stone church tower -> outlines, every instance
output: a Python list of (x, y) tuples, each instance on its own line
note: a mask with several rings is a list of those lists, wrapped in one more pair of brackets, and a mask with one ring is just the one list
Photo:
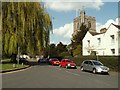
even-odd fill
[(82, 24), (82, 23), (86, 25), (88, 28), (89, 24), (91, 26), (90, 31), (92, 32), (96, 32), (96, 21), (95, 17), (90, 16), (86, 16), (86, 14), (84, 10), (81, 10), (80, 15), (81, 16), (76, 17), (73, 22), (74, 24), (73, 28), (74, 26), (74, 31), (72, 35), (73, 35), (73, 36), (77, 34), (78, 31), (80, 31), (80, 27)]

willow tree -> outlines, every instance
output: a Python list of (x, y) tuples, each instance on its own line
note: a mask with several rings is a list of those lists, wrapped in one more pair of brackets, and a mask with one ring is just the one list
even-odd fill
[(44, 8), (42, 8), (40, 3), (36, 2), (3, 2), (2, 5), (2, 39), (3, 45), (2, 43), (3, 49), (3, 53), (11, 55), (16, 54), (17, 54), (18, 50), (18, 47), (20, 47), (20, 50), (23, 52), (27, 53), (31, 53), (33, 54), (37, 52), (38, 53), (44, 48), (48, 45), (49, 41), (49, 33), (51, 29), (52, 31), (52, 23), (49, 14), (44, 11)]

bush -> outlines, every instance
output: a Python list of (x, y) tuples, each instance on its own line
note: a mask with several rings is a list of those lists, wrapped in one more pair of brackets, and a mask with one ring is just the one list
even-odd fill
[(110, 68), (111, 70), (116, 71), (120, 71), (118, 65), (119, 67), (119, 63), (118, 58), (120, 57), (114, 56), (100, 56), (98, 57), (102, 63)]
[(73, 55), (76, 56), (80, 55), (82, 50), (80, 49), (82, 49), (80, 45), (79, 44), (75, 50), (73, 50)]
[(59, 56), (65, 57), (66, 56), (70, 56), (69, 52), (68, 51), (66, 52), (62, 52)]

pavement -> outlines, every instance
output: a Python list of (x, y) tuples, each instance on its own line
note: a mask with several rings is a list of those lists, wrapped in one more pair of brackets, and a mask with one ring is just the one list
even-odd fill
[(45, 64), (41, 64), (33, 63), (31, 61), (31, 67), (25, 70), (18, 72), (11, 73), (7, 74), (2, 74), (2, 87), (5, 88), (118, 88), (118, 80), (119, 78), (116, 73), (115, 75), (113, 72), (110, 72), (110, 75), (94, 74), (93, 74), (89, 72), (84, 72), (80, 71), (80, 68), (74, 69), (59, 68), (58, 66), (53, 66)]

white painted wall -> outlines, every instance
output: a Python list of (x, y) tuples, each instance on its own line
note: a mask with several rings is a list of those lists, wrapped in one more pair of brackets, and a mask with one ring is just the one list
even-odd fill
[[(120, 34), (118, 36), (118, 31), (120, 33), (120, 29), (119, 31), (118, 28), (117, 28), (113, 25), (111, 24), (107, 30), (106, 33), (93, 36), (89, 33), (89, 30), (83, 40), (83, 55), (89, 55), (91, 54), (87, 52), (89, 51), (87, 50), (92, 49), (91, 51), (97, 51), (98, 53), (98, 55), (112, 55), (110, 56), (117, 55), (115, 56), (120, 55)], [(112, 42), (111, 34), (112, 35), (114, 35), (114, 41)], [(113, 54), (111, 50), (114, 49), (115, 49), (115, 53)], [(88, 40), (90, 40), (90, 45), (88, 45)], [(101, 42), (99, 43), (98, 37), (99, 39), (100, 37)]]

